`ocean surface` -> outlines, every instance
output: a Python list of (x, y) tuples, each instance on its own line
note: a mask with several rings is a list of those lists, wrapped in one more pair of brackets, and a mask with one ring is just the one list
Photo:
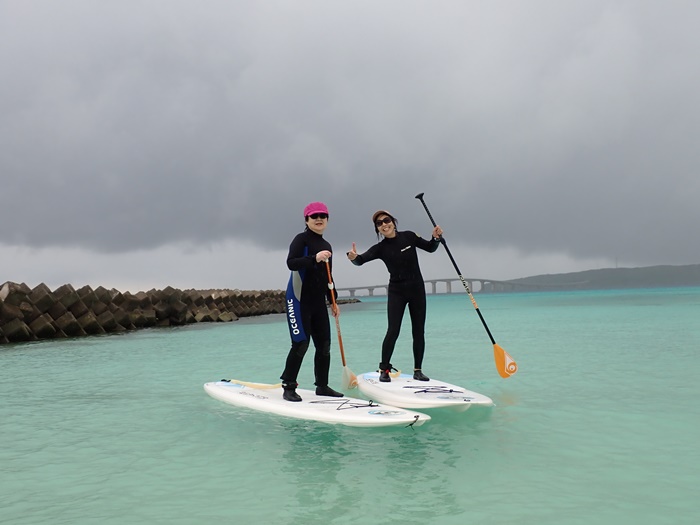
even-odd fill
[[(283, 315), (243, 319), (238, 322), (136, 331), (129, 334), (0, 346), (0, 524), (184, 524), (226, 523), (285, 524), (631, 524), (700, 524), (700, 365), (700, 288), (475, 295), (494, 338), (519, 364), (518, 374), (503, 380), (495, 371), (492, 345), (466, 294), (428, 295), (426, 374), (493, 397), (494, 408), (475, 407), (463, 413), (428, 410), (433, 419), (420, 427), (356, 428), (288, 419), (229, 406), (205, 395), (202, 384), (223, 378), (277, 383), (290, 344)], [(356, 374), (376, 369), (386, 322), (383, 296), (343, 306), (340, 321), (348, 367)], [(406, 371), (412, 368), (408, 315), (392, 363)], [(331, 385), (339, 389), (342, 369), (333, 323)], [(313, 389), (312, 350), (301, 368), (300, 387)]]

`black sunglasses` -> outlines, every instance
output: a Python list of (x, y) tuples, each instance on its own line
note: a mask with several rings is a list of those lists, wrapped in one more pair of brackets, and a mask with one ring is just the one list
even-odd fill
[(318, 219), (328, 219), (328, 214), (324, 213), (315, 213), (308, 216), (308, 217), (315, 220)]
[(384, 224), (388, 224), (394, 221), (393, 220), (391, 217), (384, 217), (386, 218), (376, 220), (374, 224), (378, 227), (380, 227)]

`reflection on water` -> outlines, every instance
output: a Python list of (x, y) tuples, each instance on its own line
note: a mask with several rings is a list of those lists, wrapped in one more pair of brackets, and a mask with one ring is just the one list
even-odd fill
[(490, 417), (491, 409), (480, 407), (462, 413), (431, 411), (433, 420), (420, 427), (365, 429), (289, 421), (284, 423), (286, 438), (279, 468), (280, 483), (289, 485), (289, 500), (280, 505), (278, 518), (295, 523), (350, 523), (369, 513), (372, 524), (394, 523), (398, 520), (405, 523), (432, 521), (441, 516), (458, 516), (464, 512), (465, 475), (463, 470), (465, 455), (479, 452), (475, 442), (484, 431), (484, 424)]

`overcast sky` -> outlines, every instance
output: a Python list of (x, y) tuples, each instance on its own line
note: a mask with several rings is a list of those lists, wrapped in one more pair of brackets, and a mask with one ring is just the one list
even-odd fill
[[(700, 38), (697, 28), (700, 6), (696, 0), (458, 0), (251, 1), (115, 0), (0, 0), (0, 282), (88, 285), (136, 291), (162, 287), (284, 289), (289, 274), (285, 262), (290, 240), (304, 228), (302, 210), (309, 201), (326, 201), (332, 216), (325, 236), (335, 248), (335, 279), (339, 287), (386, 283), (386, 271), (380, 261), (357, 269), (343, 256), (354, 240), (361, 252), (376, 241), (370, 218), (375, 209), (389, 209), (399, 220), (399, 227), (428, 236), (433, 226), (415, 195), (422, 192), (465, 276), (504, 279), (598, 268), (700, 263), (700, 245), (696, 233), (700, 219)], [(420, 254), (425, 279), (456, 275), (442, 248), (436, 254)]]

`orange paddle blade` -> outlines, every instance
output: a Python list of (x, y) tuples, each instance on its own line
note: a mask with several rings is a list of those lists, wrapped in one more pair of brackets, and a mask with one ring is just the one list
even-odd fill
[(497, 344), (494, 344), (494, 357), (497, 370), (501, 377), (507, 378), (516, 373), (518, 368), (514, 359), (501, 347)]

